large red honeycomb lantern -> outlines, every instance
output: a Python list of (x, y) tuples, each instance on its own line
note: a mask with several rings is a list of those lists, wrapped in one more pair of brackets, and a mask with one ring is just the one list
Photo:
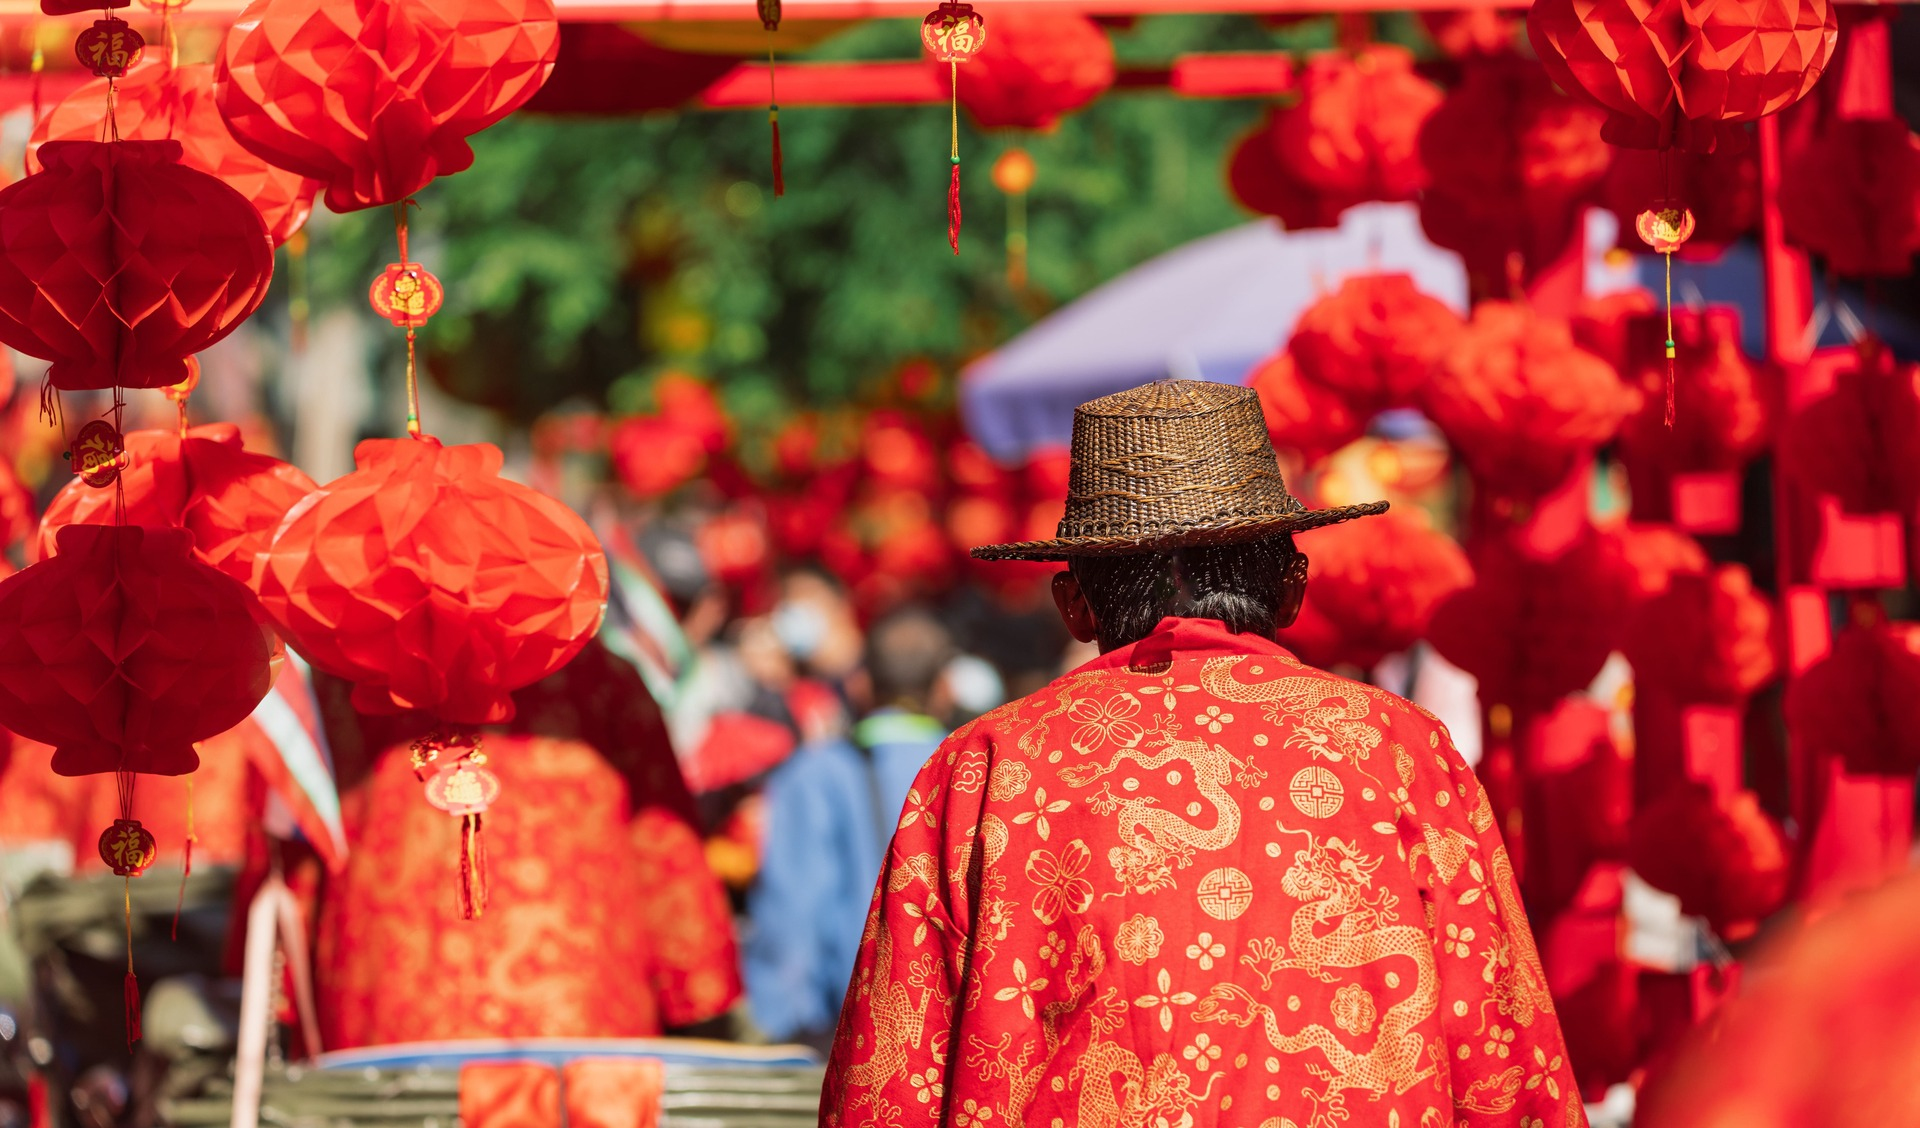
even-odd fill
[(273, 257), (264, 222), (245, 197), (216, 178), (181, 164), (182, 146), (177, 141), (48, 141), (38, 152), (43, 169), (0, 190), (0, 344), (52, 362), (48, 376), (54, 388), (165, 387), (186, 379), (188, 358), (223, 338), (256, 309), (267, 292)]
[(958, 71), (958, 101), (982, 127), (1041, 129), (1052, 127), (1062, 115), (1090, 103), (1112, 85), (1115, 73), (1112, 47), (1103, 29), (1079, 13), (1011, 8), (995, 16), (995, 34), (977, 54), (977, 65)]
[(270, 164), (323, 182), (329, 209), (342, 212), (399, 202), (440, 175), (461, 172), (474, 161), (466, 138), (499, 121), (531, 97), (546, 80), (558, 55), (559, 31), (553, 0), (255, 0), (233, 24), (218, 59), (217, 101), (236, 140)]

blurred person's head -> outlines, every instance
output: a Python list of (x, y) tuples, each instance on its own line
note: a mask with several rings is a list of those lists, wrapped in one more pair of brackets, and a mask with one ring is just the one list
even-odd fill
[(845, 591), (833, 578), (812, 569), (799, 569), (782, 577), (779, 599), (770, 616), (772, 629), (795, 663), (814, 676), (836, 681), (852, 674), (859, 666), (862, 655), (862, 642), (858, 622)]
[(1293, 622), (1300, 610), (1306, 584), (1307, 558), (1294, 547), (1291, 535), (1282, 535), (1236, 544), (1180, 548), (1162, 552), (1073, 557), (1053, 581), (1054, 600), (1069, 631), (1080, 642), (1097, 641), (1103, 653), (1145, 638), (1165, 616), (1216, 619), (1235, 632), (1270, 637)]
[(909, 609), (891, 613), (873, 625), (867, 637), (865, 670), (873, 708), (899, 708), (921, 713), (932, 712), (936, 687), (955, 652), (949, 631), (934, 617), (923, 610)]

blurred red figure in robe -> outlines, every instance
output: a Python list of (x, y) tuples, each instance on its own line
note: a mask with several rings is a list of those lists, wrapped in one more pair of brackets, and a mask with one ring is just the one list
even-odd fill
[(1101, 645), (1101, 657), (954, 733), (927, 762), (908, 796), (874, 900), (825, 1080), (823, 1126), (887, 1124), (1137, 1126), (1581, 1128), (1586, 1121), (1543, 974), (1487, 796), (1434, 718), (1391, 694), (1302, 665), (1271, 637), (1298, 612), (1307, 574), (1292, 533), (1384, 510), (1381, 503), (1310, 511), (1285, 491), (1252, 390), (1179, 380), (1103, 397), (1075, 413), (1073, 489), (1056, 540), (981, 547), (983, 559), (1067, 560), (1053, 593), (1070, 632)]
[(635, 670), (594, 642), (551, 677), (513, 694), (517, 717), (503, 730), (486, 730), (487, 766), (501, 778), (501, 797), (484, 815), (491, 897), (480, 919), (461, 920), (454, 887), (458, 821), (428, 804), (409, 762), (408, 744), (427, 727), (418, 717), (357, 715), (347, 703), (350, 685), (332, 678), (317, 679), (335, 760), (351, 854), (344, 873), (330, 883), (321, 901), (316, 962), (317, 1003), (328, 1049), (408, 1041), (485, 1037), (641, 1037), (707, 1020), (726, 1011), (740, 992), (734, 939), (725, 894), (706, 866), (689, 795), (678, 771), (661, 716)]

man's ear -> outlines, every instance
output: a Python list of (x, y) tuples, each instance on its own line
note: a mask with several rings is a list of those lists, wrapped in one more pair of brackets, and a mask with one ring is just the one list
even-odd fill
[(1307, 582), (1309, 561), (1306, 555), (1296, 550), (1289, 561), (1281, 585), (1279, 602), (1276, 610), (1275, 629), (1284, 629), (1293, 625), (1301, 611)]
[(1073, 638), (1082, 643), (1095, 641), (1097, 637), (1097, 620), (1077, 580), (1070, 570), (1063, 570), (1054, 575), (1051, 588), (1054, 601), (1064, 624)]

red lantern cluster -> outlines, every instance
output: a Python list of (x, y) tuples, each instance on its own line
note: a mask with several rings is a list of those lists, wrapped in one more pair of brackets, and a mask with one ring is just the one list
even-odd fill
[[(181, 164), (218, 178), (251, 201), (259, 211), (274, 244), (283, 243), (307, 221), (318, 186), (314, 181), (273, 166), (235, 143), (215, 103), (213, 66), (206, 64), (173, 65), (153, 59), (113, 84), (112, 117), (121, 140), (180, 141), (183, 151)], [(100, 124), (108, 115), (108, 82), (90, 81), (53, 107), (35, 126), (26, 157), (29, 171), (38, 170), (38, 147), (47, 141), (94, 140), (100, 136)]]
[(187, 358), (230, 334), (264, 299), (272, 269), (272, 250), (261, 215), (241, 194), (214, 177), (181, 164), (182, 146), (175, 141), (58, 141), (39, 148), (42, 171), (0, 190), (0, 343), (52, 363), (48, 376), (55, 388), (165, 387), (187, 378)]
[(1461, 318), (1443, 303), (1419, 291), (1406, 274), (1360, 274), (1345, 279), (1337, 290), (1307, 307), (1297, 320), (1287, 347), (1294, 357), (1301, 377), (1341, 395), (1361, 414), (1368, 417), (1390, 407), (1409, 405), (1461, 326)]
[(1746, 568), (1734, 564), (1710, 570), (1674, 572), (1664, 590), (1638, 608), (1626, 641), (1626, 653), (1637, 675), (1680, 701), (1740, 702), (1764, 685), (1776, 672), (1771, 605), (1754, 590)]
[(1380, 517), (1337, 525), (1297, 535), (1296, 544), (1309, 558), (1309, 581), (1300, 619), (1279, 637), (1306, 662), (1325, 667), (1343, 663), (1369, 670), (1388, 654), (1402, 651), (1424, 637), (1435, 610), (1446, 598), (1473, 583), (1473, 571), (1465, 554), (1451, 538), (1431, 528), (1425, 520), (1393, 510)]
[(552, 70), (559, 46), (559, 26), (552, 0), (365, 0), (345, 6), (328, 0), (255, 0), (233, 24), (218, 59), (218, 104), (233, 135), (243, 146), (274, 166), (322, 182), (329, 209), (340, 212), (400, 202), (440, 175), (461, 172), (474, 160), (466, 138), (502, 119), (534, 94)]
[(1115, 73), (1112, 47), (1103, 29), (1080, 13), (1011, 8), (995, 14), (993, 34), (969, 65), (957, 71), (958, 101), (983, 128), (1049, 129), (1064, 114), (1087, 105), (1111, 86)]
[(244, 720), (271, 688), (272, 630), (257, 618), (245, 586), (192, 557), (192, 537), (186, 530), (72, 524), (57, 534), (57, 554), (0, 582), (0, 727), (55, 747), (53, 771), (66, 776), (122, 771), (179, 776), (198, 765), (195, 742), (212, 738)]
[(1902, 622), (1853, 627), (1837, 636), (1830, 654), (1791, 683), (1786, 702), (1788, 725), (1797, 743), (1811, 751), (1840, 757), (1851, 772), (1910, 778), (1920, 767), (1920, 625)]
[(487, 443), (448, 447), (428, 438), (362, 441), (355, 451), (356, 470), (315, 490), (287, 516), (260, 562), (255, 582), (261, 601), (296, 647), (318, 667), (354, 682), (353, 705), (365, 713), (425, 710), (451, 725), (504, 722), (513, 715), (510, 693), (559, 669), (583, 646), (600, 623), (608, 590), (606, 560), (590, 528), (564, 505), (500, 476), (502, 452)]
[(613, 426), (609, 441), (614, 472), (633, 493), (642, 498), (658, 498), (698, 476), (725, 450), (731, 437), (731, 424), (710, 385), (685, 374), (667, 373), (654, 384), (655, 414), (630, 417)]
[(1821, 133), (1789, 155), (1782, 172), (1780, 210), (1789, 238), (1824, 258), (1835, 273), (1850, 277), (1903, 277), (1910, 273), (1914, 253), (1920, 250), (1920, 141), (1902, 119), (1838, 120), (1827, 123)]
[(1687, 780), (1645, 808), (1634, 818), (1629, 855), (1633, 870), (1649, 884), (1676, 896), (1686, 914), (1705, 917), (1719, 935), (1735, 941), (1752, 936), (1758, 922), (1781, 906), (1787, 893), (1789, 862), (1784, 834), (1749, 790), (1722, 797), (1706, 784)]

